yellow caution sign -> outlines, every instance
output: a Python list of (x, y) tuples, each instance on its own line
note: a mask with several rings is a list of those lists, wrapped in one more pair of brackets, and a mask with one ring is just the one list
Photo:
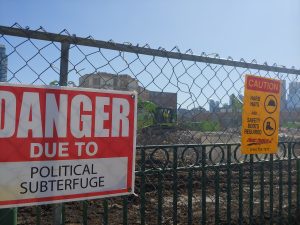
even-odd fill
[(245, 86), (244, 101), (242, 119), (242, 137), (241, 146), (242, 154), (260, 154), (277, 153), (280, 107), (280, 94), (281, 82), (278, 80), (259, 77), (251, 75), (246, 75)]

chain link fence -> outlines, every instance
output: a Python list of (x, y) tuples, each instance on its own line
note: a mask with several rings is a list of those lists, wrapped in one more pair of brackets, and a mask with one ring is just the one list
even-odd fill
[[(5, 52), (1, 57), (1, 68), (7, 68), (7, 74), (2, 72), (1, 80), (11, 83), (42, 85), (57, 85), (78, 87), (137, 91), (139, 95), (138, 108), (138, 119), (136, 185), (137, 195), (120, 198), (70, 203), (62, 205), (62, 220), (64, 224), (224, 224), (256, 224), (268, 221), (280, 224), (291, 224), (295, 210), (300, 204), (299, 130), (300, 126), (300, 70), (276, 65), (258, 64), (255, 60), (248, 62), (242, 59), (236, 61), (231, 58), (223, 59), (216, 54), (208, 54), (194, 55), (191, 50), (181, 52), (177, 46), (169, 51), (162, 48), (154, 49), (147, 45), (141, 46), (128, 43), (121, 44), (110, 41), (99, 41), (90, 36), (85, 38), (78, 37), (65, 30), (57, 34), (47, 32), (41, 27), (35, 30), (15, 24), (11, 27), (0, 26), (0, 43)], [(280, 142), (278, 155), (270, 155), (240, 156), (240, 147), (244, 83), (246, 73), (281, 80), (281, 106), (279, 136)], [(51, 224), (51, 205), (37, 207), (19, 208), (19, 224)]]

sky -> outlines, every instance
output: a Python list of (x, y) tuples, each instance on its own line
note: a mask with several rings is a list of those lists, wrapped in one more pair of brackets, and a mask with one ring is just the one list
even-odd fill
[(182, 51), (192, 49), (194, 54), (209, 53), (217, 53), (223, 58), (230, 56), (238, 61), (241, 57), (247, 60), (255, 59), (260, 63), (267, 62), (271, 64), (275, 63), (289, 67), (294, 66), (300, 69), (300, 0), (207, 0), (189, 0), (185, 1), (179, 0), (153, 0), (149, 1), (133, 0), (80, 0), (56, 0), (46, 1), (28, 0), (24, 1), (10, 0), (0, 0), (0, 25), (10, 26), (16, 22), (25, 27), (26, 26), (35, 29), (41, 26), (50, 32), (58, 32), (66, 28), (70, 33), (85, 37), (91, 34), (95, 39), (104, 40), (113, 40), (117, 42), (128, 42), (141, 45), (148, 44), (154, 48), (163, 47), (168, 50), (176, 46)]
[[(0, 0), (0, 25), (10, 26), (16, 23), (35, 30), (41, 26), (49, 32), (58, 33), (64, 29), (78, 37), (86, 37), (90, 35), (95, 39), (105, 41), (112, 40), (119, 43), (129, 43), (143, 45), (147, 44), (155, 49), (162, 47), (167, 50), (172, 50), (176, 45), (182, 53), (190, 49), (194, 54), (199, 55), (203, 52), (210, 54), (217, 54), (222, 58), (231, 57), (235, 60), (243, 59), (249, 62), (255, 59), (257, 63), (262, 64), (266, 62), (270, 65), (275, 64), (300, 69), (300, 0), (185, 0), (151, 0), (146, 1), (138, 0), (56, 0), (46, 1), (28, 0), (24, 1), (10, 0)], [(157, 84), (153, 84), (152, 77), (145, 74), (143, 78), (143, 85), (149, 88), (146, 82), (152, 83), (151, 90), (178, 92), (178, 102), (185, 102), (187, 108), (190, 104), (194, 107), (207, 105), (209, 99), (219, 100), (223, 104), (229, 101), (229, 95), (243, 92), (243, 84), (241, 79), (232, 87), (235, 77), (220, 84), (220, 78), (214, 77), (209, 85), (206, 80), (197, 80), (198, 86), (191, 87), (193, 81), (189, 76), (181, 77), (182, 81), (172, 86), (169, 80), (162, 76), (157, 80)], [(9, 56), (9, 66), (22, 67), (23, 61), (15, 56)], [(39, 73), (50, 64), (42, 64), (33, 60), (31, 64)], [(88, 74), (93, 70), (85, 64), (76, 68)], [(204, 72), (206, 77), (215, 76), (214, 70)], [(23, 70), (24, 74), (31, 72), (27, 65)], [(226, 79), (227, 74), (225, 70), (222, 75), (222, 79)], [(157, 68), (152, 67), (152, 74), (156, 73)], [(115, 68), (123, 67), (119, 61)], [(34, 80), (27, 81), (23, 81), (31, 84)], [(59, 51), (52, 55), (59, 56)], [(74, 80), (78, 83), (78, 75)], [(26, 55), (26, 49), (21, 54)], [(130, 75), (130, 70), (124, 72)], [(48, 57), (52, 54), (50, 49)], [(27, 58), (34, 53), (33, 50)], [(75, 57), (80, 58), (80, 53)], [(176, 83), (179, 78), (174, 78)], [(47, 78), (46, 73), (43, 79)], [(108, 57), (112, 53), (107, 53)], [(168, 86), (166, 90), (162, 88)]]

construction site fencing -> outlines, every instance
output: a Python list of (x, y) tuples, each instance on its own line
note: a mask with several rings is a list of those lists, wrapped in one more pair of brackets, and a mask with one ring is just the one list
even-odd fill
[[(1, 70), (0, 78), (2, 82), (22, 84), (66, 86), (105, 89), (138, 91), (138, 105), (136, 173), (135, 195), (98, 200), (12, 209), (0, 210), (0, 221), (11, 221), (4, 223), (33, 224), (264, 224), (293, 224), (300, 220), (296, 216), (300, 209), (300, 84), (299, 78), (300, 70), (276, 65), (260, 64), (254, 60), (247, 62), (243, 59), (236, 61), (231, 58), (224, 59), (215, 54), (194, 55), (191, 49), (182, 53), (177, 46), (169, 51), (162, 48), (154, 49), (147, 45), (141, 46), (128, 43), (121, 44), (110, 41), (96, 40), (90, 36), (85, 38), (74, 35), (65, 30), (59, 33), (49, 33), (41, 27), (35, 30), (15, 24), (10, 27), (0, 26)], [(278, 154), (266, 155), (241, 155), (240, 150), (244, 86), (246, 73), (281, 80), (281, 98)]]

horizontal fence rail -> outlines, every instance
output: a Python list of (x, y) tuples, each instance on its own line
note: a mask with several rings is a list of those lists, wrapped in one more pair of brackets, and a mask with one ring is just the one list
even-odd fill
[[(50, 33), (41, 28), (34, 30), (16, 24), (11, 27), (0, 26), (0, 80), (4, 82), (25, 84), (78, 87), (136, 91), (138, 95), (137, 141), (135, 195), (79, 202), (18, 208), (18, 215), (15, 209), (0, 210), (0, 224), (21, 224), (189, 224), (295, 224), (299, 221), (300, 201), (300, 108), (300, 70), (276, 65), (258, 64), (254, 59), (251, 63), (244, 60), (223, 59), (216, 55), (194, 55), (191, 49), (183, 53), (176, 47), (169, 51), (162, 48), (154, 49), (147, 45), (143, 46), (95, 40), (91, 37), (84, 38), (72, 35), (66, 30), (59, 33)], [(280, 79), (282, 88), (281, 99), (278, 153), (267, 155), (242, 155), (240, 149), (245, 74), (251, 74), (262, 77)]]
[(192, 54), (186, 54), (179, 52), (174, 52), (170, 51), (162, 50), (151, 49), (150, 47), (140, 47), (129, 44), (122, 44), (118, 43), (101, 41), (90, 38), (85, 38), (77, 37), (74, 35), (62, 35), (53, 33), (36, 31), (31, 30), (27, 29), (22, 29), (14, 28), (10, 27), (0, 26), (0, 34), (7, 35), (32, 39), (35, 39), (47, 41), (64, 43), (65, 42), (70, 44), (93, 47), (101, 48), (133, 53), (174, 59), (191, 61), (207, 63), (214, 64), (252, 69), (284, 73), (295, 74), (300, 75), (300, 70), (292, 68), (279, 67), (276, 64), (271, 66), (266, 64), (258, 64), (254, 62), (250, 63), (245, 62), (241, 61), (235, 61), (231, 59), (225, 59), (194, 55)]

